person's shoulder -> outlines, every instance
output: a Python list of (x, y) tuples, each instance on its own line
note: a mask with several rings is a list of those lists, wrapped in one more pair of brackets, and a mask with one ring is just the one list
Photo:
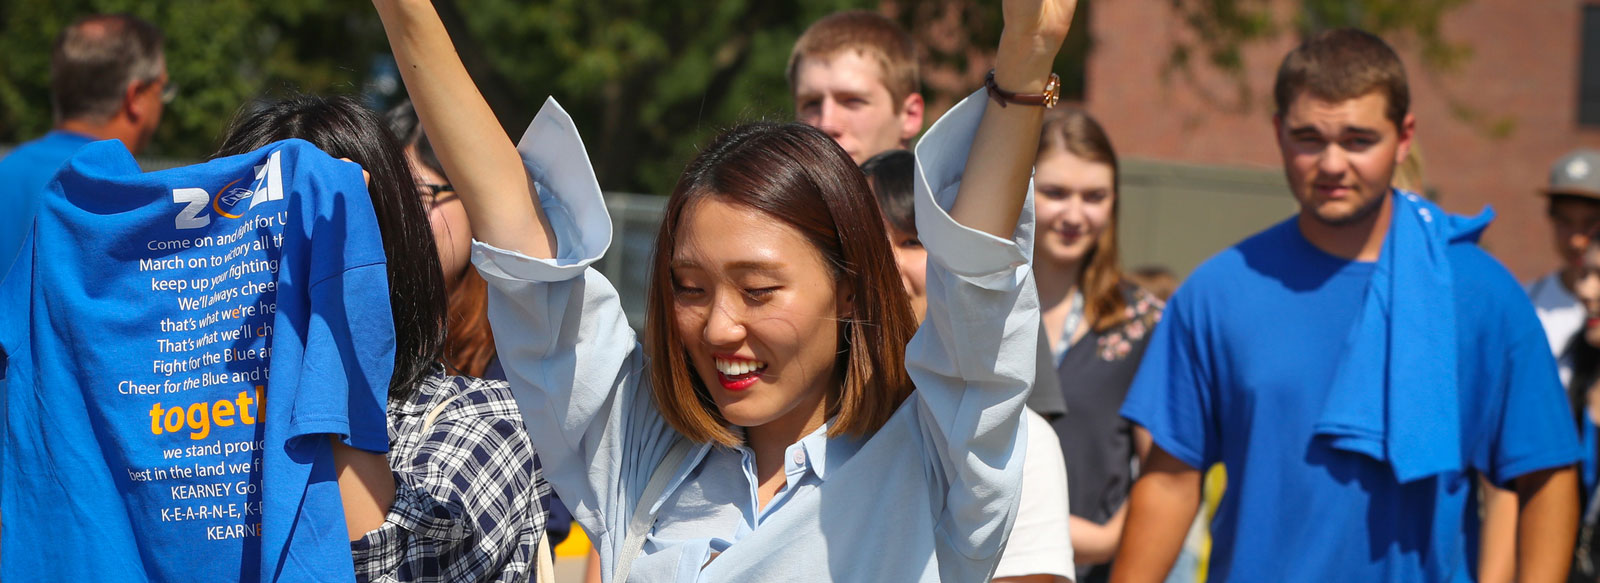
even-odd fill
[(1296, 248), (1295, 221), (1291, 218), (1254, 234), (1212, 256), (1200, 264), (1188, 275), (1170, 298), (1160, 305), (1161, 311), (1192, 311), (1204, 307), (1227, 310), (1236, 307), (1236, 302), (1247, 301), (1252, 292), (1262, 283), (1261, 271), (1263, 260), (1289, 264), (1295, 259), (1289, 251)]
[(1161, 313), (1165, 307), (1166, 301), (1157, 296), (1149, 290), (1135, 283), (1126, 280), (1120, 285), (1127, 308), (1125, 314), (1127, 321), (1150, 319), (1159, 319)]
[(1525, 291), (1537, 309), (1542, 310), (1557, 310), (1580, 306), (1579, 302), (1565, 287), (1561, 279), (1561, 272), (1557, 270), (1535, 279), (1526, 286)]
[(1140, 342), (1147, 340), (1150, 333), (1160, 321), (1166, 307), (1166, 302), (1148, 290), (1126, 280), (1122, 285), (1122, 289), (1125, 305), (1120, 322), (1102, 335), (1100, 355), (1103, 360), (1110, 361), (1120, 360), (1136, 348)]
[(1473, 289), (1493, 294), (1496, 299), (1513, 300), (1523, 303), (1529, 303), (1527, 291), (1501, 262), (1478, 245), (1470, 242), (1457, 242), (1451, 244), (1447, 249), (1453, 280), (1458, 289)]
[(460, 387), (459, 400), (478, 417), (511, 419), (520, 425), (521, 419), (514, 396), (507, 382), (464, 376), (452, 377), (455, 384)]
[(1025, 426), (1030, 438), (1029, 449), (1033, 450), (1033, 441), (1036, 437), (1045, 438), (1047, 442), (1053, 445), (1056, 443), (1057, 435), (1050, 422), (1041, 415), (1031, 409), (1024, 408), (1023, 413)]
[(1489, 326), (1500, 331), (1493, 335), (1511, 343), (1515, 337), (1541, 330), (1540, 340), (1545, 341), (1531, 300), (1524, 288), (1501, 262), (1477, 245), (1469, 242), (1452, 243), (1447, 250), (1455, 292), (1458, 315), (1465, 323), (1478, 322), (1480, 326)]
[(1024, 460), (1024, 473), (1035, 475), (1032, 479), (1024, 478), (1025, 487), (1039, 485), (1042, 477), (1037, 475), (1040, 471), (1047, 471), (1059, 476), (1064, 483), (1066, 474), (1065, 462), (1058, 435), (1048, 420), (1030, 409), (1024, 408), (1023, 429), (1027, 433), (1026, 456)]
[(86, 141), (75, 143), (71, 148), (63, 147), (63, 141), (49, 134), (19, 145), (0, 158), (0, 174), (8, 176), (26, 174), (51, 173), (67, 161), (79, 146), (83, 145)]
[(1212, 256), (1202, 263), (1186, 278), (1182, 287), (1201, 286), (1224, 286), (1237, 283), (1240, 274), (1249, 271), (1249, 256), (1265, 251), (1274, 254), (1280, 254), (1293, 247), (1294, 239), (1297, 235), (1295, 220), (1291, 217), (1247, 237)]
[(1537, 298), (1542, 292), (1546, 291), (1547, 287), (1553, 285), (1559, 285), (1560, 281), (1560, 271), (1553, 271), (1537, 277), (1526, 284), (1525, 289), (1530, 297)]
[(514, 397), (507, 382), (466, 376), (451, 375), (437, 369), (419, 384), (407, 403), (401, 404), (391, 403), (391, 408), (408, 410), (412, 414), (424, 414), (435, 413), (437, 421), (467, 419), (492, 420), (505, 420), (521, 425), (521, 419)]

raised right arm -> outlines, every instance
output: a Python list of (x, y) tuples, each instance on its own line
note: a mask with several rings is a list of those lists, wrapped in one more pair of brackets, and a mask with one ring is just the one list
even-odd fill
[(431, 0), (374, 0), (403, 80), (422, 125), (469, 216), (476, 239), (499, 248), (519, 252), (530, 257), (546, 259), (554, 257), (557, 242), (542, 208), (533, 201), (532, 188), (520, 157), (461, 62)]
[(416, 111), (433, 146), (466, 207), (474, 230), (473, 263), (489, 285), (488, 315), (495, 332), (496, 347), (525, 426), (543, 464), (541, 471), (591, 536), (608, 568), (615, 559), (617, 543), (650, 475), (677, 435), (657, 412), (644, 377), (645, 362), (614, 287), (590, 265), (602, 256), (612, 237), (611, 225), (593, 169), (573, 121), (553, 100), (546, 103), (514, 148), (467, 74), (430, 0), (374, 0)]

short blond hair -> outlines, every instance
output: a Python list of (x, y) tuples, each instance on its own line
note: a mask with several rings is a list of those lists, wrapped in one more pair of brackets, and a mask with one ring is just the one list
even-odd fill
[(875, 12), (858, 10), (837, 12), (812, 23), (796, 42), (788, 61), (787, 77), (792, 93), (797, 86), (798, 70), (804, 58), (828, 57), (846, 50), (856, 50), (878, 62), (883, 74), (881, 81), (888, 90), (898, 111), (906, 97), (920, 91), (920, 81), (914, 40), (903, 28), (888, 18)]

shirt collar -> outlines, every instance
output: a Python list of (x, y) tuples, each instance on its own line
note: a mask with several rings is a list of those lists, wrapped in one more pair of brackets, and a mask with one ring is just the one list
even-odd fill
[(69, 130), (61, 129), (52, 129), (47, 135), (56, 140), (80, 142), (86, 144), (90, 142), (101, 140), (99, 138)]
[[(828, 432), (835, 419), (829, 418), (813, 431), (785, 449), (784, 457), (784, 471), (787, 476), (802, 475), (808, 471), (816, 475), (819, 481), (826, 481), (830, 458), (835, 465), (845, 463), (862, 447), (863, 439), (853, 435), (843, 435), (829, 438)], [(742, 438), (746, 435), (745, 428), (731, 425), (727, 427)], [(752, 453), (745, 444), (738, 447), (748, 454)]]
[[(830, 418), (814, 431), (789, 447), (786, 452), (785, 469), (788, 474), (802, 473), (808, 470), (818, 477), (818, 481), (825, 481), (830, 468), (847, 463), (863, 444), (863, 438), (849, 434), (830, 437), (828, 431), (836, 420)], [(797, 456), (797, 451), (803, 455)]]
[(785, 473), (790, 476), (801, 474), (809, 470), (817, 476), (819, 480), (825, 479), (826, 471), (827, 433), (831, 422), (825, 421), (822, 425), (786, 449), (784, 463)]
[(440, 398), (447, 398), (454, 391), (450, 390), (451, 378), (442, 365), (435, 363), (430, 368), (429, 374), (424, 377), (406, 393), (407, 397), (403, 399), (389, 398), (388, 403), (389, 410), (393, 415), (406, 416), (422, 415), (438, 404)]

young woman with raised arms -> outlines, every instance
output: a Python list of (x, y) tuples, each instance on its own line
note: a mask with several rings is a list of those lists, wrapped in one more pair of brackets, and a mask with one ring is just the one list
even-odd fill
[[(1033, 220), (1027, 195), (1043, 108), (1019, 103), (1003, 106), (980, 91), (947, 113), (918, 146), (918, 221), (928, 252), (928, 317), (919, 330), (901, 285), (875, 202), (859, 169), (824, 133), (798, 124), (748, 124), (723, 133), (691, 161), (673, 193), (656, 243), (645, 343), (637, 344), (612, 286), (589, 266), (604, 251), (612, 234), (599, 189), (570, 118), (550, 102), (514, 149), (469, 78), (428, 0), (375, 0), (414, 105), (475, 226), (474, 262), (491, 287), (490, 315), (508, 376), (549, 480), (598, 544), (606, 581), (983, 581), (992, 572), (1015, 512), (1022, 467), (1020, 416), (1034, 373), (1039, 305), (1028, 266)], [(993, 85), (1007, 93), (1042, 94), (1075, 6), (1073, 0), (1007, 0)]]

